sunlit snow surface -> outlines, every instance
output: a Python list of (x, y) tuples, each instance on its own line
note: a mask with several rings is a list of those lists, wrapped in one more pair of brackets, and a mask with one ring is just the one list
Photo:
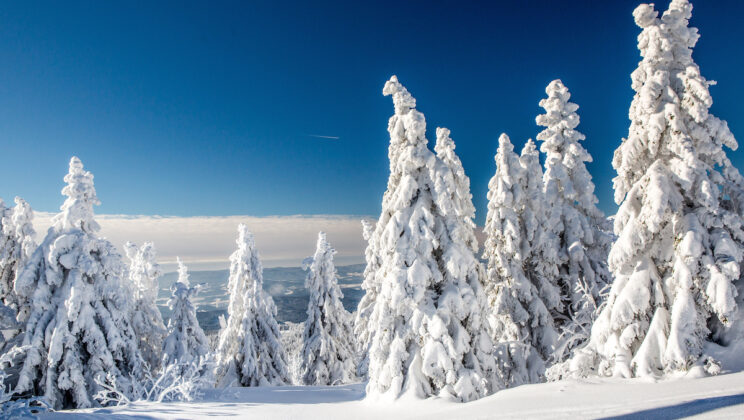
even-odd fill
[(258, 419), (455, 419), (518, 418), (578, 418), (673, 419), (685, 417), (706, 418), (744, 418), (744, 372), (699, 379), (669, 380), (655, 383), (640, 379), (628, 380), (596, 379), (521, 386), (469, 403), (456, 403), (435, 399), (423, 401), (399, 400), (395, 402), (364, 400), (364, 384), (357, 384), (334, 387), (295, 387), (232, 388), (221, 390), (208, 390), (202, 400), (190, 403), (138, 403), (128, 406), (100, 409), (89, 409), (45, 414), (42, 419), (138, 418), (143, 419), (178, 418), (193, 419), (205, 417)]

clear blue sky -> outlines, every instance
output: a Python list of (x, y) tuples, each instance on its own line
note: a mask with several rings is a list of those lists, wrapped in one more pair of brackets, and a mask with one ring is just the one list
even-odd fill
[[(506, 131), (518, 146), (540, 131), (534, 122), (547, 83), (561, 77), (580, 106), (581, 130), (588, 138), (585, 144), (596, 160), (590, 165), (602, 209), (613, 212), (611, 155), (628, 128), (627, 110), (632, 97), (629, 75), (640, 59), (636, 46), (637, 29), (630, 14), (638, 1), (434, 2), (430, 1), (196, 2), (3, 2), (0, 11), (0, 197), (24, 196), (37, 210), (55, 211), (63, 201), (59, 193), (69, 157), (77, 154), (96, 177), (102, 213), (192, 215), (378, 214), (387, 176), (387, 121), (392, 112), (392, 101), (380, 94), (384, 82), (394, 73), (410, 89), (427, 118), (430, 142), (436, 126), (448, 126), (472, 184), (480, 224), (485, 216), (487, 182), (495, 170), (493, 159), (499, 134)], [(744, 2), (730, 0), (694, 1), (693, 22), (702, 36), (694, 55), (705, 76), (720, 83), (712, 89), (715, 114), (728, 121), (735, 135), (744, 143), (744, 47)], [(744, 169), (744, 152), (731, 153), (738, 166)], [(340, 139), (321, 139), (310, 135), (334, 136)]]

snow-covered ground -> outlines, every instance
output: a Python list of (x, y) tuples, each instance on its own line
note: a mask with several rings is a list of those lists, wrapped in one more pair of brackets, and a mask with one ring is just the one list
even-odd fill
[(132, 405), (112, 408), (65, 411), (46, 414), (41, 419), (139, 418), (143, 419), (220, 417), (262, 419), (428, 419), (543, 418), (582, 418), (673, 419), (686, 417), (707, 418), (744, 418), (744, 372), (698, 379), (685, 379), (654, 382), (642, 380), (595, 379), (520, 386), (471, 403), (456, 403), (433, 399), (422, 401), (399, 400), (394, 402), (364, 400), (364, 384), (329, 387), (281, 387), (235, 388), (208, 391), (201, 401), (189, 403), (136, 403)]

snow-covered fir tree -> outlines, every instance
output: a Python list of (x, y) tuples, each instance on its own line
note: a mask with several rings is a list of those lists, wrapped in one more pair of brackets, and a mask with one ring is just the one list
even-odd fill
[(524, 192), (525, 196), (524, 207), (521, 215), (527, 246), (524, 252), (525, 261), (524, 269), (527, 276), (537, 288), (541, 299), (547, 308), (552, 311), (562, 308), (561, 293), (558, 277), (558, 247), (559, 239), (548, 225), (551, 221), (547, 217), (547, 207), (543, 185), (543, 173), (539, 158), (539, 152), (533, 140), (529, 138), (521, 152), (519, 159), (521, 166), (525, 172)]
[(161, 313), (156, 304), (159, 285), (158, 281), (162, 273), (156, 259), (156, 251), (152, 242), (146, 242), (140, 247), (128, 241), (125, 245), (125, 252), (130, 261), (129, 274), (130, 285), (132, 289), (134, 300), (132, 319), (132, 324), (139, 341), (139, 346), (143, 357), (153, 371), (157, 370), (160, 366), (164, 338), (167, 332), (162, 317)]
[(378, 270), (380, 266), (380, 258), (378, 250), (377, 241), (379, 234), (376, 233), (376, 226), (366, 220), (362, 219), (362, 235), (367, 242), (367, 246), (364, 251), (364, 258), (367, 264), (364, 268), (364, 280), (362, 280), (362, 289), (365, 293), (359, 301), (354, 319), (354, 335), (356, 338), (358, 358), (357, 369), (357, 375), (361, 378), (366, 378), (369, 370), (369, 346), (372, 341), (372, 336), (374, 329), (369, 327), (369, 319), (375, 306), (380, 288), (380, 280), (378, 276)]
[(570, 93), (560, 80), (554, 80), (546, 88), (547, 98), (541, 100), (540, 105), (546, 112), (536, 118), (537, 124), (546, 128), (536, 137), (542, 142), (541, 150), (545, 155), (545, 172), (543, 177), (547, 224), (543, 225), (557, 238), (558, 266), (558, 284), (561, 289), (562, 304), (554, 309), (554, 321), (563, 331), (553, 358), (558, 362), (565, 360), (576, 346), (584, 343), (589, 335), (581, 333), (589, 329), (593, 320), (592, 313), (602, 299), (602, 292), (609, 283), (611, 278), (607, 265), (607, 257), (611, 241), (607, 219), (596, 205), (598, 200), (594, 194), (594, 183), (584, 163), (593, 161), (580, 142), (586, 137), (576, 129), (580, 121), (577, 111), (579, 105), (569, 102)]
[(571, 369), (575, 375), (597, 374), (629, 377), (658, 376), (688, 371), (698, 361), (702, 362), (705, 345), (736, 319), (735, 284), (740, 278), (744, 235), (741, 215), (744, 209), (743, 181), (727, 157), (724, 146), (735, 150), (737, 144), (726, 123), (709, 113), (712, 100), (708, 88), (712, 83), (703, 78), (691, 55), (698, 38), (697, 28), (688, 27), (692, 6), (687, 0), (673, 0), (660, 19), (652, 4), (643, 4), (634, 10), (635, 23), (643, 29), (637, 40), (642, 59), (632, 76), (632, 87), (636, 93), (629, 111), (631, 122), (628, 136), (615, 152), (613, 163), (618, 175), (614, 180), (615, 200), (620, 206), (614, 222), (617, 239), (610, 252), (609, 265), (615, 277), (608, 300), (593, 327), (589, 344), (572, 358)]
[(479, 248), (478, 241), (474, 233), (475, 225), (475, 208), (472, 201), (472, 195), (470, 191), (470, 181), (465, 173), (461, 162), (455, 151), (455, 144), (450, 135), (450, 129), (439, 127), (436, 130), (436, 141), (434, 149), (438, 158), (444, 162), (450, 170), (454, 179), (453, 187), (450, 192), (451, 198), (455, 204), (455, 209), (458, 215), (462, 220), (464, 229), (461, 230), (465, 237), (463, 238), (472, 250), (477, 253)]
[(287, 358), (281, 342), (281, 337), (276, 318), (276, 308), (270, 295), (263, 290), (263, 276), (262, 267), (252, 234), (244, 223), (238, 226), (237, 250), (230, 257), (231, 264), (228, 288), (230, 295), (227, 325), (221, 332), (217, 352), (217, 363), (216, 374), (218, 385), (227, 386), (233, 385), (246, 386), (281, 385), (290, 382)]
[(333, 257), (335, 251), (328, 242), (325, 233), (320, 231), (314, 256), (305, 260), (304, 267), (308, 272), (305, 282), (305, 286), (310, 296), (307, 311), (308, 317), (304, 324), (303, 347), (301, 353), (300, 376), (304, 385), (336, 385), (351, 382), (355, 375), (355, 346), (350, 314), (344, 308), (341, 300), (343, 295), (339, 287)]
[(551, 315), (539, 292), (540, 282), (529, 277), (525, 269), (532, 245), (538, 233), (538, 216), (535, 212), (539, 207), (541, 181), (535, 175), (534, 160), (538, 157), (534, 142), (529, 141), (522, 152), (522, 159), (514, 153), (512, 144), (507, 135), (502, 134), (499, 140), (499, 147), (495, 158), (497, 171), (489, 183), (488, 210), (485, 228), (486, 239), (483, 256), (488, 260), (486, 282), (486, 289), (493, 311), (490, 317), (493, 337), (498, 349), (499, 370), (505, 384), (510, 387), (526, 383), (539, 382), (543, 377), (546, 361), (550, 358), (557, 336)]
[(366, 378), (368, 373), (369, 359), (369, 346), (373, 329), (369, 329), (369, 319), (374, 307), (375, 302), (378, 294), (379, 288), (377, 273), (380, 263), (376, 243), (376, 224), (371, 223), (367, 220), (363, 219), (361, 222), (363, 239), (368, 242), (365, 251), (365, 258), (366, 264), (363, 276), (362, 289), (365, 293), (360, 300), (354, 319), (354, 333), (356, 340), (358, 357), (357, 370), (357, 376), (361, 378)]
[(209, 341), (198, 322), (194, 305), (191, 299), (199, 292), (199, 286), (191, 286), (187, 267), (178, 257), (178, 279), (171, 287), (172, 295), (168, 302), (171, 313), (167, 327), (167, 336), (163, 343), (162, 367), (177, 363), (184, 366), (188, 366), (198, 362), (202, 358), (207, 356), (210, 350)]
[[(390, 176), (383, 200), (383, 209), (369, 243), (375, 247), (376, 269), (365, 280), (367, 293), (374, 289), (377, 293), (368, 322), (370, 333), (368, 395), (385, 395), (394, 398), (404, 394), (419, 397), (438, 395), (464, 401), (476, 399), (499, 387), (495, 374), (495, 358), (486, 320), (488, 305), (481, 284), (482, 267), (465, 238), (465, 228), (451, 195), (455, 188), (455, 179), (450, 168), (427, 148), (425, 117), (415, 109), (416, 101), (394, 76), (384, 85), (383, 94), (393, 96), (395, 114), (389, 119), (390, 147)], [(464, 197), (469, 193), (463, 192), (457, 196)]]
[(0, 199), (0, 302), (17, 313), (20, 311), (27, 312), (27, 308), (21, 308), (22, 304), (13, 290), (15, 279), (30, 257), (36, 247), (34, 239), (35, 232), (32, 224), (33, 212), (27, 202), (19, 197), (15, 197), (15, 208), (6, 208)]
[(73, 407), (89, 407), (97, 403), (91, 398), (102, 388), (97, 382), (105, 383), (111, 377), (124, 393), (131, 389), (131, 380), (142, 375), (142, 360), (138, 347), (137, 338), (131, 325), (131, 300), (121, 279), (125, 268), (120, 255), (112, 244), (98, 235), (99, 227), (94, 218), (93, 206), (99, 204), (93, 182), (93, 175), (84, 169), (80, 160), (74, 156), (70, 161), (69, 172), (64, 179), (67, 183), (62, 192), (67, 198), (42, 243), (34, 252), (16, 280), (14, 290), (22, 301), (28, 302), (29, 310), (22, 320), (25, 325), (22, 345), (29, 346), (21, 366), (20, 375), (15, 391), (45, 397), (54, 408)]
[[(5, 226), (10, 224), (10, 210), (5, 205), (4, 201), (0, 198), (0, 329), (11, 328), (16, 327), (16, 311), (7, 305), (10, 301), (14, 303), (17, 299), (13, 290), (13, 284), (15, 279), (16, 263), (11, 261), (14, 238), (9, 235), (5, 234)], [(0, 330), (0, 354), (2, 354), (6, 338)]]

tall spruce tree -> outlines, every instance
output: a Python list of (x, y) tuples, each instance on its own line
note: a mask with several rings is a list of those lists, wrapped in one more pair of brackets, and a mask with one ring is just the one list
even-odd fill
[(673, 0), (660, 19), (653, 5), (643, 4), (634, 10), (635, 23), (643, 29), (637, 42), (643, 59), (632, 75), (632, 86), (636, 93), (629, 111), (631, 122), (628, 136), (614, 154), (613, 165), (618, 174), (614, 181), (616, 202), (620, 205), (614, 225), (617, 237), (609, 256), (609, 265), (615, 277), (607, 303), (593, 327), (590, 343), (572, 359), (571, 368), (575, 375), (658, 376), (687, 371), (702, 358), (705, 343), (716, 339), (717, 334), (732, 323), (737, 309), (735, 282), (740, 280), (744, 235), (742, 224), (744, 181), (725, 153), (724, 146), (734, 150), (737, 144), (726, 123), (708, 113), (712, 100), (708, 88), (712, 83), (703, 78), (691, 55), (699, 36), (696, 28), (688, 27), (692, 6), (687, 0)]
[(21, 317), (25, 317), (28, 309), (24, 307), (24, 302), (20, 301), (13, 289), (15, 280), (37, 246), (34, 240), (35, 231), (32, 224), (33, 212), (27, 202), (19, 197), (15, 197), (15, 208), (6, 208), (0, 199), (0, 304), (4, 304), (15, 313), (25, 312)]
[(163, 342), (163, 352), (162, 363), (163, 367), (176, 363), (182, 365), (180, 369), (185, 370), (200, 362), (201, 358), (206, 357), (209, 352), (209, 341), (199, 323), (196, 314), (196, 309), (191, 299), (199, 292), (199, 285), (191, 287), (187, 266), (178, 258), (178, 279), (171, 287), (172, 295), (168, 302), (171, 312), (167, 327), (167, 335)]
[(350, 314), (344, 308), (341, 300), (343, 295), (339, 287), (333, 257), (335, 251), (328, 242), (325, 233), (320, 232), (318, 238), (315, 256), (304, 260), (304, 267), (308, 271), (305, 284), (310, 297), (307, 311), (308, 317), (304, 324), (303, 345), (301, 352), (300, 376), (304, 385), (336, 385), (351, 382), (355, 375), (355, 346)]
[(472, 195), (470, 191), (470, 181), (465, 172), (460, 159), (455, 152), (455, 142), (450, 138), (451, 131), (446, 128), (438, 127), (436, 130), (436, 141), (434, 149), (438, 158), (450, 169), (454, 181), (449, 192), (450, 198), (454, 203), (456, 214), (461, 219), (462, 227), (460, 230), (464, 236), (463, 239), (473, 252), (477, 253), (479, 248), (478, 241), (475, 235), (475, 208), (472, 201)]
[(139, 346), (144, 359), (152, 370), (157, 370), (160, 365), (163, 343), (167, 331), (164, 324), (161, 313), (156, 304), (159, 286), (158, 281), (162, 274), (159, 265), (156, 261), (156, 251), (152, 242), (146, 242), (140, 247), (128, 241), (125, 245), (125, 253), (130, 261), (129, 274), (130, 286), (133, 292), (134, 300), (132, 319), (132, 324), (139, 341)]
[(576, 129), (580, 120), (577, 113), (578, 105), (569, 102), (570, 93), (560, 80), (554, 80), (546, 88), (547, 98), (540, 100), (540, 105), (546, 112), (536, 118), (537, 124), (546, 128), (536, 137), (542, 142), (541, 149), (545, 156), (544, 190), (548, 224), (546, 226), (557, 239), (558, 250), (558, 284), (561, 289), (561, 305), (553, 310), (554, 322), (563, 331), (553, 358), (559, 363), (569, 357), (573, 349), (586, 341), (588, 334), (581, 333), (591, 327), (594, 309), (600, 304), (603, 297), (601, 293), (610, 282), (611, 276), (607, 267), (607, 257), (611, 241), (607, 219), (596, 205), (598, 200), (594, 194), (594, 183), (584, 163), (593, 161), (580, 142), (586, 137)]
[(263, 278), (262, 267), (252, 234), (244, 223), (238, 226), (237, 250), (230, 257), (231, 264), (228, 288), (230, 293), (227, 324), (221, 332), (217, 352), (217, 375), (218, 384), (224, 386), (234, 384), (242, 386), (282, 385), (290, 382), (287, 358), (281, 342), (281, 337), (276, 319), (276, 308), (270, 295), (263, 290)]
[(393, 96), (395, 114), (389, 119), (390, 147), (390, 176), (383, 200), (383, 208), (370, 242), (376, 249), (376, 270), (366, 278), (368, 292), (374, 289), (377, 293), (368, 322), (370, 332), (368, 395), (385, 395), (394, 398), (404, 394), (420, 397), (439, 395), (463, 401), (479, 398), (499, 386), (495, 377), (495, 360), (486, 320), (488, 309), (481, 283), (482, 268), (471, 247), (465, 240), (465, 227), (450, 193), (455, 190), (455, 178), (450, 168), (429, 150), (424, 136), (426, 123), (423, 115), (415, 109), (416, 101), (394, 76), (384, 85), (383, 94)]
[(377, 241), (379, 234), (376, 230), (376, 226), (366, 220), (362, 220), (362, 231), (363, 237), (367, 243), (365, 250), (365, 255), (366, 265), (363, 275), (362, 290), (365, 292), (358, 305), (354, 320), (354, 333), (356, 340), (358, 357), (357, 374), (360, 378), (367, 378), (369, 363), (369, 347), (374, 329), (370, 327), (369, 322), (379, 291), (379, 279), (377, 274), (380, 264), (380, 258), (378, 250)]
[(511, 387), (526, 383), (540, 382), (544, 374), (546, 362), (550, 359), (557, 336), (550, 313), (539, 293), (540, 282), (528, 276), (526, 270), (528, 258), (537, 237), (539, 216), (534, 213), (539, 204), (530, 201), (541, 199), (540, 181), (534, 182), (534, 168), (529, 166), (536, 155), (534, 143), (529, 141), (523, 150), (522, 159), (514, 153), (512, 142), (503, 133), (499, 139), (499, 147), (495, 158), (497, 167), (496, 173), (489, 183), (488, 210), (485, 228), (486, 239), (483, 256), (488, 260), (486, 283), (486, 289), (493, 311), (489, 319), (492, 325), (493, 337), (498, 349), (499, 372), (506, 386)]
[(142, 360), (137, 344), (137, 338), (130, 322), (131, 302), (126, 286), (120, 279), (125, 269), (121, 256), (110, 242), (98, 236), (99, 226), (94, 219), (93, 206), (99, 204), (93, 182), (93, 175), (84, 169), (80, 160), (74, 156), (70, 161), (69, 172), (64, 179), (67, 183), (62, 192), (67, 198), (42, 244), (37, 248), (15, 282), (15, 291), (21, 300), (29, 304), (29, 312), (22, 320), (25, 325), (22, 345), (29, 346), (21, 366), (20, 376), (14, 392), (45, 396), (54, 408), (89, 407), (96, 404), (92, 397), (102, 388), (99, 384), (114, 378), (118, 388), (124, 392), (131, 391), (132, 379), (142, 375)]

